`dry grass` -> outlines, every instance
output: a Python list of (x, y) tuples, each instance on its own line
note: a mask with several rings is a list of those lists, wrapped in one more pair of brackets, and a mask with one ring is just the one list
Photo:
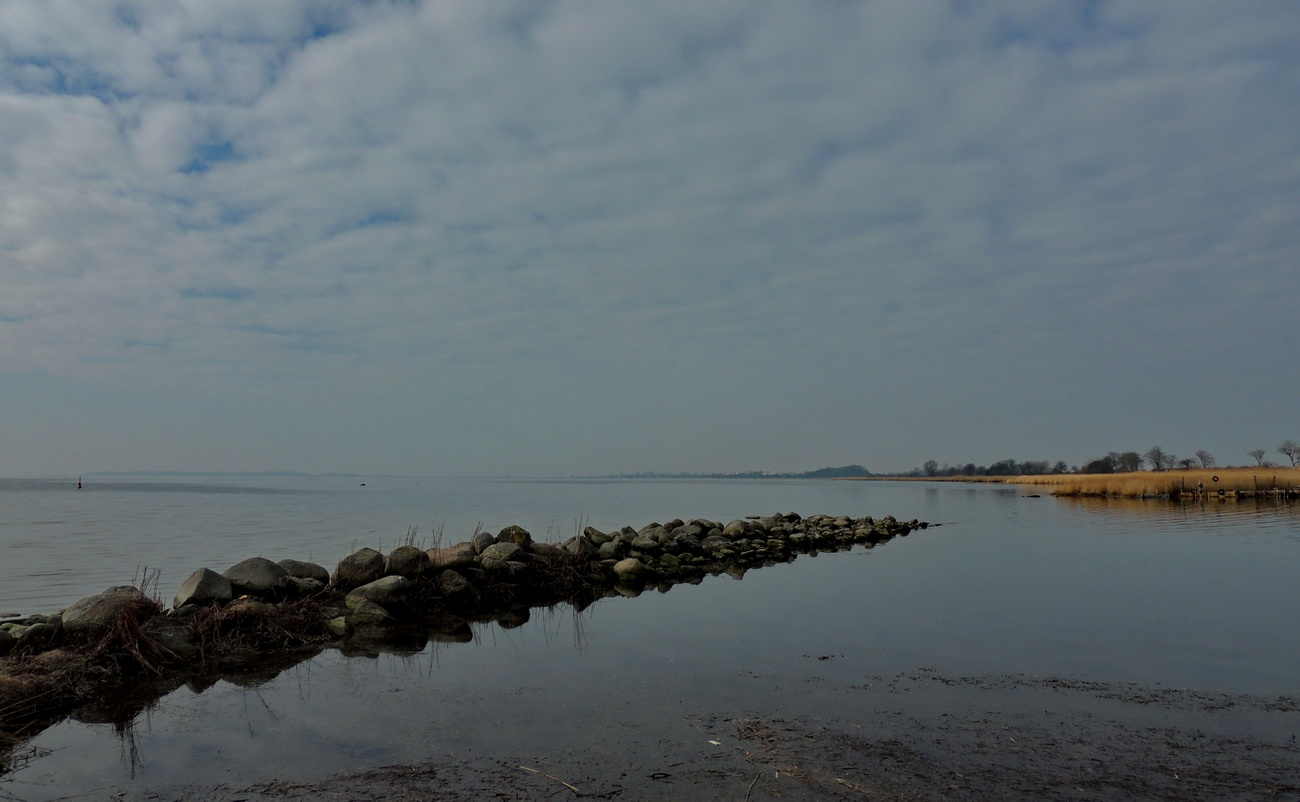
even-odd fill
[(1067, 474), (1017, 477), (1011, 481), (1017, 484), (1049, 487), (1053, 495), (1071, 496), (1076, 495), (1133, 497), (1172, 496), (1202, 492), (1216, 494), (1220, 491), (1226, 494), (1255, 493), (1277, 491), (1300, 492), (1300, 468), (1251, 468), (1247, 467), (1154, 472), (1147, 471), (1115, 474)]

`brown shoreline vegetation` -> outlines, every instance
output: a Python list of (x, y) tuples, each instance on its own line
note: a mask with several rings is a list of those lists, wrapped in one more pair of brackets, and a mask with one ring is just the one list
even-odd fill
[(341, 559), (333, 573), (314, 563), (251, 557), (220, 574), (201, 568), (184, 581), (170, 609), (150, 596), (147, 576), (141, 587), (121, 586), (82, 600), (63, 611), (0, 622), (0, 777), (15, 768), (14, 751), (41, 731), (76, 711), (116, 698), (128, 699), (119, 711), (94, 714), (125, 728), (141, 709), (185, 682), (205, 686), (223, 672), (255, 671), (267, 665), (276, 673), (329, 647), (351, 654), (418, 653), (431, 641), (466, 642), (474, 639), (471, 623), (494, 622), (507, 629), (528, 622), (531, 608), (568, 604), (580, 611), (602, 597), (638, 595), (649, 587), (664, 592), (679, 583), (695, 584), (724, 572), (739, 579), (747, 570), (794, 560), (798, 555), (875, 545), (928, 526), (925, 522), (780, 513), (720, 523), (697, 518), (603, 532), (590, 527), (559, 544), (538, 543), (520, 526), (508, 526), (495, 536), (481, 530), (470, 540), (445, 548), (419, 549), (409, 542), (386, 555), (367, 548)]
[(1300, 468), (1261, 468), (1241, 467), (1139, 472), (1108, 474), (1065, 474), (1011, 477), (1006, 482), (1020, 485), (1050, 487), (1052, 495), (1145, 498), (1226, 498), (1296, 498), (1300, 493)]
[(1300, 498), (1300, 468), (1268, 467), (1231, 467), (1225, 468), (1149, 471), (1103, 474), (1054, 474), (1007, 476), (892, 477), (888, 476), (848, 477), (842, 481), (891, 481), (981, 483), (1008, 484), (1050, 488), (1050, 495), (1134, 498), (1212, 498), (1233, 499), (1258, 498), (1291, 499)]

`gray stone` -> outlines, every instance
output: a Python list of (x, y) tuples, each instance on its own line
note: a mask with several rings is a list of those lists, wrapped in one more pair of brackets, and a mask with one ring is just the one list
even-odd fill
[(8, 630), (0, 632), (0, 657), (8, 654), (15, 647), (17, 640)]
[(566, 550), (552, 544), (534, 542), (526, 548), (527, 553), (545, 559), (551, 559), (561, 557), (567, 554)]
[(723, 528), (723, 536), (728, 537), (736, 537), (743, 536), (747, 530), (747, 522), (742, 520), (733, 520)]
[(244, 595), (261, 596), (286, 587), (288, 574), (285, 569), (276, 563), (263, 557), (254, 557), (242, 561), (224, 571), (222, 575), (230, 581), (234, 596)]
[(287, 575), (292, 578), (313, 579), (320, 581), (322, 585), (328, 584), (330, 580), (329, 570), (317, 563), (288, 559), (278, 561), (279, 566), (285, 569)]
[(578, 536), (567, 541), (563, 547), (564, 551), (577, 556), (584, 556), (589, 557), (598, 553), (598, 546), (591, 540), (585, 536)]
[(505, 568), (505, 562), (517, 560), (523, 549), (518, 544), (511, 542), (504, 542), (491, 545), (480, 555), (480, 564), (487, 570), (499, 570)]
[(481, 554), (488, 547), (496, 542), (494, 536), (487, 532), (480, 531), (474, 535), (471, 541), (476, 554)]
[(426, 552), (430, 558), (431, 570), (435, 571), (459, 568), (477, 563), (477, 552), (472, 543), (466, 542), (443, 548), (436, 548), (430, 549)]
[(603, 532), (591, 526), (584, 527), (583, 533), (592, 543), (598, 547), (611, 540), (613, 536)]
[(160, 617), (151, 620), (144, 629), (146, 633), (162, 646), (180, 659), (186, 661), (191, 660), (199, 656), (201, 650), (194, 642), (195, 634), (192, 628), (183, 624)]
[(395, 619), (383, 606), (371, 600), (362, 598), (357, 600), (354, 604), (349, 604), (349, 613), (347, 617), (348, 622), (355, 627), (381, 626), (394, 623)]
[(341, 638), (346, 638), (352, 634), (354, 630), (353, 624), (346, 617), (340, 616), (326, 621), (326, 627), (335, 636)]
[(101, 594), (81, 599), (63, 612), (64, 630), (70, 635), (78, 636), (103, 634), (111, 628), (123, 612), (130, 608), (145, 609), (155, 606), (140, 589), (131, 586), (119, 586), (108, 589)]
[(644, 552), (657, 552), (660, 548), (660, 541), (651, 535), (640, 534), (632, 541), (631, 546), (633, 549)]
[(465, 576), (454, 570), (445, 570), (437, 580), (439, 589), (445, 598), (451, 603), (463, 606), (477, 606), (481, 600), (481, 595)]
[(663, 544), (670, 538), (669, 530), (662, 526), (657, 525), (644, 528), (637, 533), (638, 538), (646, 538), (654, 540), (658, 544)]
[(640, 560), (633, 558), (626, 558), (616, 563), (613, 567), (614, 573), (620, 582), (635, 582), (643, 580), (646, 574), (646, 570), (644, 565)]
[(674, 532), (670, 542), (677, 551), (699, 552), (702, 548), (701, 541), (699, 536), (700, 532), (698, 527), (682, 527)]
[(385, 556), (373, 549), (364, 548), (344, 558), (339, 562), (330, 583), (340, 590), (347, 591), (384, 577)]
[(516, 525), (511, 525), (503, 528), (494, 541), (499, 544), (504, 543), (514, 543), (521, 547), (525, 547), (534, 541), (528, 531)]
[(619, 560), (627, 556), (630, 546), (628, 542), (620, 539), (613, 539), (601, 545), (598, 550), (598, 557), (603, 560)]
[(178, 608), (186, 604), (227, 604), (233, 599), (233, 589), (231, 581), (225, 577), (207, 568), (202, 568), (193, 572), (181, 585), (173, 601), (172, 608)]
[(317, 578), (309, 577), (301, 577), (289, 576), (287, 579), (287, 587), (294, 596), (301, 598), (315, 595), (323, 591), (327, 584)]
[(47, 643), (55, 637), (57, 630), (52, 626), (46, 623), (35, 623), (25, 627), (17, 639), (15, 648), (25, 648)]
[(346, 595), (345, 602), (351, 610), (360, 600), (367, 600), (385, 607), (403, 604), (414, 586), (411, 580), (402, 576), (387, 576), (353, 589)]
[(385, 565), (385, 574), (413, 578), (422, 576), (432, 571), (432, 564), (428, 554), (423, 550), (411, 545), (401, 545), (396, 548), (388, 555)]

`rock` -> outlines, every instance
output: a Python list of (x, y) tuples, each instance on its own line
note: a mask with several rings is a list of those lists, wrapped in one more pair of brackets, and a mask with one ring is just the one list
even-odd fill
[(437, 579), (439, 589), (449, 603), (462, 607), (477, 607), (481, 600), (481, 594), (466, 577), (454, 570), (446, 570)]
[(650, 539), (659, 544), (665, 543), (670, 537), (668, 529), (660, 525), (652, 525), (643, 528), (637, 532), (637, 537)]
[(423, 550), (411, 545), (401, 545), (392, 551), (387, 558), (385, 564), (385, 574), (394, 575), (410, 578), (420, 577), (430, 572), (433, 567), (428, 554)]
[(496, 542), (495, 537), (486, 532), (480, 531), (473, 536), (471, 543), (474, 548), (476, 554), (480, 554), (488, 547)]
[(480, 556), (480, 563), (483, 568), (490, 570), (499, 570), (505, 568), (505, 562), (517, 560), (523, 549), (518, 544), (511, 542), (501, 542), (489, 546)]
[(477, 560), (477, 552), (472, 543), (466, 542), (443, 548), (435, 548), (427, 550), (431, 565), (431, 570), (436, 571), (447, 569), (455, 569), (474, 564)]
[(159, 605), (146, 597), (142, 591), (132, 586), (118, 586), (108, 589), (100, 594), (80, 600), (63, 612), (63, 625), (66, 633), (73, 636), (92, 636), (106, 633), (115, 623), (120, 615), (132, 610), (156, 612)]
[(657, 552), (660, 548), (660, 541), (651, 535), (639, 534), (632, 541), (631, 546), (634, 550), (645, 552)]
[(331, 580), (332, 585), (342, 591), (347, 591), (384, 577), (385, 558), (380, 552), (369, 548), (364, 548), (342, 559), (338, 564)]
[(534, 541), (528, 531), (516, 525), (512, 525), (502, 529), (494, 541), (499, 544), (504, 543), (513, 543), (525, 547)]
[(288, 576), (292, 578), (313, 579), (318, 580), (323, 585), (327, 585), (330, 580), (329, 571), (319, 564), (291, 559), (286, 559), (278, 562), (279, 566), (285, 569)]
[(360, 600), (368, 600), (385, 607), (394, 606), (403, 604), (409, 595), (413, 587), (411, 580), (405, 577), (396, 575), (384, 577), (353, 589), (346, 595), (345, 602), (351, 610)]
[(645, 579), (646, 571), (644, 564), (639, 560), (634, 558), (626, 558), (618, 562), (613, 566), (613, 570), (618, 580), (624, 583), (633, 583)]
[(285, 569), (276, 563), (263, 557), (253, 557), (240, 562), (223, 572), (222, 576), (230, 580), (234, 596), (245, 595), (262, 596), (286, 587), (288, 574)]
[(592, 543), (598, 547), (611, 540), (613, 536), (603, 532), (591, 526), (584, 527), (583, 533)]
[(674, 549), (678, 551), (699, 552), (702, 548), (702, 543), (699, 536), (700, 534), (698, 527), (682, 527), (674, 532), (670, 541)]
[(598, 545), (584, 535), (575, 537), (566, 542), (562, 548), (571, 555), (590, 557), (598, 554)]
[(743, 536), (747, 530), (747, 522), (743, 520), (733, 520), (724, 527), (722, 532), (723, 536), (731, 538)]
[(325, 590), (326, 584), (317, 578), (307, 577), (298, 577), (290, 576), (286, 578), (288, 583), (287, 588), (293, 596), (300, 598), (313, 596)]
[(393, 616), (382, 606), (368, 599), (357, 599), (355, 604), (349, 605), (349, 614), (347, 618), (348, 623), (355, 627), (384, 626), (395, 622)]
[(617, 561), (626, 557), (630, 549), (630, 544), (626, 541), (619, 539), (612, 539), (599, 547), (597, 556), (603, 560), (611, 559)]
[(527, 553), (544, 559), (550, 559), (562, 557), (568, 553), (563, 549), (552, 544), (534, 542), (525, 548)]
[(345, 638), (351, 635), (354, 630), (353, 624), (346, 617), (340, 616), (326, 621), (326, 627), (335, 636), (341, 638)]
[(150, 620), (143, 630), (162, 646), (181, 660), (187, 661), (198, 657), (201, 650), (194, 642), (195, 634), (192, 628), (183, 624), (160, 617)]
[(34, 623), (23, 628), (21, 633), (17, 635), (15, 648), (28, 648), (50, 642), (57, 635), (57, 630), (48, 623)]
[(17, 640), (8, 630), (0, 631), (0, 656), (6, 655), (13, 650), (16, 644)]
[(202, 568), (193, 572), (181, 585), (173, 601), (172, 608), (179, 608), (186, 604), (228, 604), (233, 598), (233, 587), (229, 579), (207, 568)]

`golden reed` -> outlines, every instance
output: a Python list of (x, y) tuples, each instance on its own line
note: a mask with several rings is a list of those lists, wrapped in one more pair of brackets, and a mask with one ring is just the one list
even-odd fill
[(1139, 472), (1110, 474), (1063, 474), (1024, 476), (1008, 479), (1009, 483), (1049, 487), (1051, 495), (1068, 496), (1105, 496), (1138, 497), (1206, 494), (1259, 495), (1281, 495), (1294, 496), (1300, 493), (1300, 468), (1244, 467)]

